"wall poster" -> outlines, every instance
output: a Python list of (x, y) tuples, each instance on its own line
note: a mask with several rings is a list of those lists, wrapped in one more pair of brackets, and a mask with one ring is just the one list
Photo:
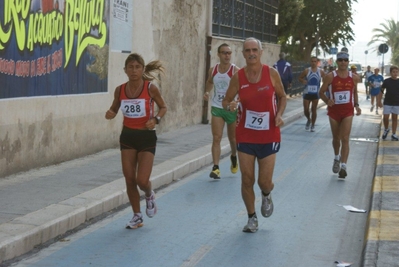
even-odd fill
[(95, 93), (107, 91), (109, 41), (109, 0), (1, 0), (0, 5), (0, 99), (23, 97)]

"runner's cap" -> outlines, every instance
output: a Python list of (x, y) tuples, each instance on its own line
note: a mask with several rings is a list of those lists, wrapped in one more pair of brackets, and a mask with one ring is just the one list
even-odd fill
[(337, 54), (336, 58), (339, 59), (349, 59), (349, 54), (345, 52), (340, 51), (342, 52), (337, 53)]

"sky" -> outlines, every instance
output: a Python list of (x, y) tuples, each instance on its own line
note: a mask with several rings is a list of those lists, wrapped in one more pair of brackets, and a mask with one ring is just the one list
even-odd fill
[[(395, 21), (399, 21), (399, 0), (358, 0), (358, 3), (353, 3), (354, 14), (353, 19), (354, 23), (353, 27), (353, 31), (355, 35), (355, 41), (347, 46), (350, 57), (351, 60), (359, 62), (364, 66), (369, 65), (372, 67), (378, 67), (382, 62), (382, 56), (377, 56), (377, 52), (372, 50), (375, 47), (368, 47), (367, 44), (371, 39), (374, 34), (372, 33), (372, 29), (376, 28), (380, 28), (380, 24), (385, 22), (385, 20), (393, 18)], [(391, 54), (389, 50), (384, 56), (384, 63), (385, 65), (389, 64)], [(365, 53), (366, 49), (368, 52), (367, 56)], [(376, 46), (380, 45), (376, 42)], [(339, 50), (342, 48), (338, 46)]]

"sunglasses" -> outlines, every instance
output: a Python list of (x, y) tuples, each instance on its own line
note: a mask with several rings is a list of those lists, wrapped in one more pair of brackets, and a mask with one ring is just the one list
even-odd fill
[(230, 51), (221, 51), (220, 53), (224, 55), (230, 55), (233, 53)]
[(348, 59), (344, 59), (340, 58), (336, 60), (339, 62), (344, 62), (342, 61), (347, 62), (350, 60)]

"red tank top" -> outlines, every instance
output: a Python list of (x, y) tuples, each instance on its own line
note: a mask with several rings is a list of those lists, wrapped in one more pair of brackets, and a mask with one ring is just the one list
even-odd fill
[(250, 83), (245, 74), (244, 68), (238, 71), (239, 85), (239, 89), (238, 94), (240, 102), (238, 112), (238, 121), (236, 131), (236, 139), (237, 143), (247, 143), (264, 144), (276, 142), (280, 142), (281, 140), (280, 128), (275, 126), (275, 117), (277, 112), (277, 108), (275, 90), (270, 77), (270, 71), (268, 65), (263, 65), (261, 79), (258, 83)]
[(354, 110), (354, 98), (353, 100), (354, 83), (351, 72), (348, 72), (348, 76), (346, 78), (342, 78), (337, 75), (336, 70), (333, 73), (333, 78), (330, 89), (330, 98), (334, 100), (335, 104), (331, 107), (328, 108), (328, 110), (333, 112), (335, 111), (350, 110)]
[(134, 129), (146, 129), (145, 125), (148, 120), (154, 116), (154, 107), (153, 100), (149, 94), (149, 90), (151, 83), (148, 81), (144, 81), (143, 90), (137, 98), (128, 98), (126, 94), (126, 88), (127, 83), (121, 85), (119, 101), (120, 100), (121, 104), (120, 108), (124, 116), (123, 125), (129, 128)]

